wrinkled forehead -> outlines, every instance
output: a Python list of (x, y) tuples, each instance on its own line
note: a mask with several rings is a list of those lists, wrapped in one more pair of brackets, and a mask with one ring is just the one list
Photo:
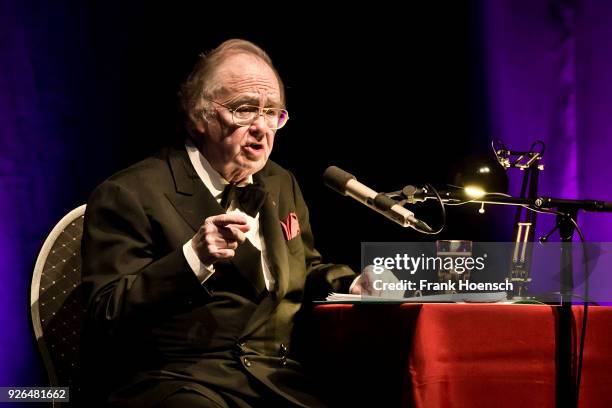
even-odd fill
[(226, 101), (238, 98), (251, 98), (257, 101), (263, 99), (268, 103), (282, 105), (280, 88), (278, 80), (274, 72), (266, 62), (255, 56), (248, 54), (235, 54), (227, 57), (218, 67), (213, 77), (215, 93), (215, 97)]

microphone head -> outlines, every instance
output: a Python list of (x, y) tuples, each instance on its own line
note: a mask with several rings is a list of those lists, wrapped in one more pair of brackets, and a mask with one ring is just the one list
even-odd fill
[(329, 166), (325, 171), (323, 175), (324, 183), (329, 187), (342, 195), (346, 195), (346, 186), (348, 182), (352, 179), (357, 179), (353, 175), (335, 166)]

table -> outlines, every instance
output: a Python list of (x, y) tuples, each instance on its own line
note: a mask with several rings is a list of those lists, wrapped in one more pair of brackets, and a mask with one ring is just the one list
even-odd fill
[[(332, 402), (339, 406), (412, 407), (556, 407), (556, 360), (558, 307), (546, 305), (468, 304), (406, 304), (335, 304), (317, 305), (312, 309), (308, 326), (311, 340), (307, 351), (307, 362)], [(612, 307), (591, 306), (589, 312), (580, 397), (580, 407), (612, 407)], [(573, 330), (580, 335), (582, 319), (582, 306), (573, 306)]]

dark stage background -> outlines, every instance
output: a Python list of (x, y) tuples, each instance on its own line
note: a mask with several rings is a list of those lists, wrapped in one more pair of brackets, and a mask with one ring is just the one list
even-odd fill
[[(228, 38), (241, 37), (257, 43), (270, 54), (286, 84), (290, 123), (277, 134), (273, 159), (296, 174), (310, 208), (317, 246), (329, 260), (359, 268), (361, 241), (408, 241), (432, 239), (400, 227), (324, 187), (321, 175), (332, 163), (356, 175), (364, 183), (381, 191), (396, 190), (407, 184), (452, 182), (452, 168), (470, 154), (488, 152), (491, 137), (502, 137), (512, 148), (523, 149), (539, 138), (552, 145), (552, 172), (542, 180), (542, 192), (573, 197), (612, 199), (607, 189), (611, 166), (604, 154), (612, 146), (611, 121), (600, 106), (612, 106), (612, 84), (603, 67), (610, 67), (611, 30), (600, 22), (601, 14), (612, 16), (612, 6), (600, 1), (477, 1), (411, 4), (407, 11), (382, 6), (331, 10), (324, 7), (258, 3), (212, 8), (202, 2), (152, 4), (146, 1), (118, 2), (45, 2), (0, 0), (0, 282), (0, 385), (33, 385), (46, 383), (30, 328), (28, 305), (29, 285), (36, 254), (50, 229), (68, 211), (84, 202), (95, 186), (116, 171), (147, 156), (176, 135), (176, 91), (198, 55)], [(477, 214), (478, 207), (449, 209), (447, 230), (440, 237), (491, 241), (511, 239), (512, 209), (488, 207), (485, 215)], [(437, 206), (429, 204), (412, 208), (433, 226), (439, 223)], [(593, 239), (611, 239), (609, 216), (604, 223), (592, 221)]]

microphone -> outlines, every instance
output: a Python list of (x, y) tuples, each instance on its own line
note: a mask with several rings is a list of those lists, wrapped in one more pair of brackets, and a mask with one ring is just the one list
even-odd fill
[(340, 194), (349, 196), (397, 223), (403, 227), (411, 227), (419, 231), (433, 232), (432, 228), (422, 221), (415, 218), (413, 213), (396, 202), (396, 201), (382, 193), (378, 193), (358, 181), (355, 176), (335, 166), (330, 166), (325, 171), (323, 177), (326, 185)]

